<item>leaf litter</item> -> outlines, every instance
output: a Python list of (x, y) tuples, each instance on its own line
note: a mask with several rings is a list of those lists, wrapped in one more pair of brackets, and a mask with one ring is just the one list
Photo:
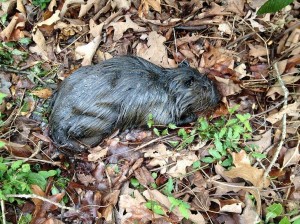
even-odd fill
[[(4, 122), (1, 126), (1, 141), (6, 145), (1, 149), (1, 156), (14, 159), (23, 158), (38, 166), (43, 170), (56, 169), (59, 161), (61, 172), (60, 176), (69, 179), (64, 188), (52, 178), (48, 180), (46, 190), (31, 184), (32, 193), (49, 201), (29, 196), (24, 205), (10, 204), (4, 207), (7, 221), (13, 222), (21, 217), (23, 212), (32, 215), (31, 223), (135, 223), (199, 223), (255, 223), (265, 219), (266, 215), (264, 208), (275, 202), (283, 202), (285, 213), (291, 219), (300, 215), (292, 212), (299, 210), (300, 175), (299, 168), (299, 115), (300, 108), (299, 90), (300, 38), (299, 5), (296, 1), (276, 14), (256, 15), (257, 9), (262, 5), (262, 1), (214, 1), (135, 0), (119, 1), (72, 0), (62, 1), (52, 0), (45, 9), (20, 1), (0, 2), (1, 92), (7, 95), (0, 109)], [(72, 159), (56, 151), (48, 136), (47, 121), (49, 114), (49, 100), (61, 81), (80, 66), (94, 64), (117, 55), (137, 55), (163, 67), (176, 67), (183, 61), (214, 78), (223, 97), (221, 105), (212, 117), (230, 116), (228, 108), (239, 104), (238, 113), (250, 112), (253, 131), (251, 140), (242, 143), (243, 147), (239, 152), (227, 151), (233, 161), (230, 169), (224, 168), (219, 162), (209, 163), (200, 162), (213, 146), (213, 142), (197, 139), (194, 143), (178, 150), (171, 147), (171, 142), (181, 141), (171, 129), (168, 135), (158, 137), (146, 130), (134, 130), (116, 134), (107, 139), (100, 145)], [(273, 155), (282, 140), (283, 144), (277, 158), (272, 162)], [(287, 98), (278, 77), (279, 73), (289, 94)], [(269, 165), (271, 169), (268, 174), (271, 178), (265, 178), (265, 173)], [(264, 158), (254, 157), (255, 153), (265, 154)], [(192, 126), (183, 127), (188, 133), (192, 131)], [(28, 37), (33, 41), (28, 44), (22, 44)], [(256, 149), (249, 152), (249, 146), (257, 145)], [(37, 146), (39, 141), (43, 142), (41, 150)], [(278, 63), (278, 74), (273, 68)], [(18, 43), (11, 47), (10, 42)], [(286, 116), (286, 125), (282, 120)]]

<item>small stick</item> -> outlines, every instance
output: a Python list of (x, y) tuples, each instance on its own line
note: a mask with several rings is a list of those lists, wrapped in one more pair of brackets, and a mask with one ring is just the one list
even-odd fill
[(2, 223), (5, 224), (6, 224), (5, 208), (4, 200), (0, 200), (1, 209), (2, 215)]
[(65, 206), (60, 204), (61, 203), (54, 202), (48, 199), (35, 194), (8, 194), (4, 196), (7, 197), (12, 198), (10, 197), (17, 198), (24, 198), (26, 199), (31, 198), (35, 198), (43, 201), (54, 205), (62, 209), (68, 210), (76, 212), (79, 212), (79, 210), (73, 209), (75, 208)]
[[(275, 163), (278, 157), (286, 137), (286, 113), (284, 113), (282, 119), (282, 131), (281, 138), (276, 150), (272, 159), (268, 167), (265, 171), (263, 177), (263, 181), (267, 180), (266, 179), (266, 178), (271, 170), (271, 169)], [(286, 108), (287, 106), (287, 102), (289, 94), (289, 92), (284, 83), (280, 75), (277, 62), (274, 65), (275, 72), (280, 85), (284, 93), (284, 103), (283, 108)]]

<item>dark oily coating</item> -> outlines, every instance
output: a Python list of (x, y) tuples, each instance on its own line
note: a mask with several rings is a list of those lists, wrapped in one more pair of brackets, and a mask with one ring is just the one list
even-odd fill
[(87, 147), (97, 145), (107, 136), (111, 134), (118, 129), (123, 130), (134, 127), (146, 125), (149, 115), (153, 115), (154, 123), (164, 125), (171, 123), (178, 125), (192, 122), (197, 119), (195, 112), (208, 110), (216, 106), (220, 98), (218, 91), (212, 81), (208, 79), (205, 75), (200, 74), (197, 70), (187, 66), (173, 69), (167, 69), (159, 67), (139, 57), (127, 56), (122, 56), (107, 60), (97, 65), (82, 67), (64, 80), (56, 95), (49, 122), (50, 128), (50, 134), (56, 143), (61, 146), (80, 151)]

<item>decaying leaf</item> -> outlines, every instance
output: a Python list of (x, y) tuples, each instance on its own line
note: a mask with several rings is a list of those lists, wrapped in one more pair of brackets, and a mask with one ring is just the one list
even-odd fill
[(242, 150), (241, 152), (237, 153), (232, 153), (233, 161), (235, 167), (228, 171), (224, 171), (224, 173), (227, 177), (234, 178), (242, 178), (247, 181), (251, 182), (255, 187), (268, 187), (270, 183), (270, 181), (269, 180), (263, 181), (263, 178), (264, 170), (251, 166), (250, 161), (245, 151)]

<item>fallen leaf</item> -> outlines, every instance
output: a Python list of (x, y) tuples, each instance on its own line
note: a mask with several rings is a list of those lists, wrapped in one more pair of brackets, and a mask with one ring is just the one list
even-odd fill
[(277, 113), (272, 114), (267, 117), (267, 121), (268, 121), (273, 124), (274, 124), (282, 119), (284, 113), (290, 116), (299, 118), (300, 116), (299, 105), (300, 107), (300, 102), (296, 102), (298, 101), (295, 102), (291, 104), (289, 104), (284, 108), (283, 108)]
[(129, 29), (133, 29), (133, 31), (138, 32), (142, 32), (146, 31), (146, 28), (142, 27), (139, 26), (130, 19), (130, 15), (125, 15), (125, 22), (114, 22), (109, 25), (114, 27), (114, 33), (113, 40), (116, 41), (117, 41), (122, 38), (124, 32)]
[(77, 60), (78, 59), (83, 57), (82, 66), (86, 66), (91, 64), (92, 60), (93, 57), (101, 41), (101, 36), (97, 36), (89, 43), (85, 45), (80, 46), (75, 49), (75, 52), (77, 56)]
[(139, 56), (157, 65), (159, 65), (167, 68), (170, 67), (175, 67), (177, 66), (173, 60), (168, 61), (168, 57), (166, 48), (164, 45), (165, 40), (166, 42), (166, 38), (160, 35), (155, 31), (153, 31), (149, 33), (147, 45), (145, 44), (139, 43), (137, 46), (137, 56)]
[(247, 181), (251, 182), (255, 187), (259, 187), (260, 188), (269, 186), (270, 182), (267, 178), (265, 182), (263, 179), (264, 170), (256, 168), (251, 166), (248, 156), (244, 150), (243, 150), (238, 153), (232, 153), (233, 163), (236, 166), (232, 168), (232, 169), (228, 171), (224, 171), (224, 173), (227, 177), (234, 178), (242, 178)]
[(300, 160), (299, 145), (299, 143), (296, 147), (289, 149), (288, 149), (284, 155), (284, 159), (283, 161), (282, 168), (280, 169), (285, 169), (283, 168), (293, 165), (298, 164)]
[(32, 94), (39, 97), (40, 98), (45, 99), (49, 98), (52, 94), (52, 90), (47, 88), (44, 89), (36, 90), (31, 91)]
[(56, 23), (56, 22), (60, 20), (59, 13), (60, 15), (60, 10), (56, 10), (54, 14), (49, 18), (37, 24), (37, 26), (41, 26), (45, 25), (49, 26)]
[(70, 7), (70, 5), (75, 4), (83, 4), (85, 3), (84, 0), (66, 0), (63, 5), (61, 11), (60, 16), (61, 18), (64, 17), (65, 14)]
[(117, 7), (119, 9), (129, 10), (129, 9), (131, 5), (131, 0), (111, 0), (111, 5), (113, 9)]
[(260, 45), (253, 45), (249, 43), (248, 45), (250, 49), (249, 54), (249, 55), (257, 58), (258, 57), (265, 56), (269, 54), (269, 50), (264, 46)]
[(219, 77), (215, 76), (215, 78), (218, 82), (219, 89), (221, 93), (221, 95), (225, 97), (225, 96), (234, 95), (238, 93), (242, 90), (239, 85), (234, 83), (231, 79), (226, 79)]

